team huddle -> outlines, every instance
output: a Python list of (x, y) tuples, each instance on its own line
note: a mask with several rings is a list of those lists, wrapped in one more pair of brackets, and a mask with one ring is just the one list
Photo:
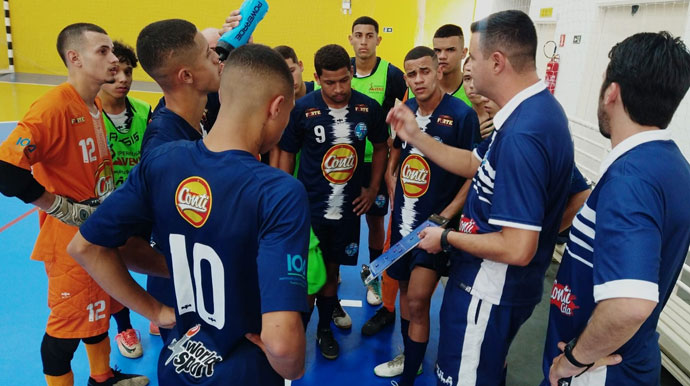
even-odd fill
[[(134, 48), (112, 41), (101, 27), (83, 22), (65, 27), (58, 36), (57, 50), (68, 70), (68, 80), (38, 99), (0, 147), (0, 193), (40, 207), (40, 230), (31, 258), (45, 262), (51, 311), (41, 346), (43, 369), (48, 386), (74, 385), (70, 362), (80, 341), (84, 341), (90, 365), (89, 385), (146, 386), (147, 377), (110, 368), (109, 319), (115, 318), (119, 352), (128, 357), (142, 356), (142, 346), (128, 318), (130, 309), (151, 320), (150, 330), (164, 340), (156, 374), (160, 385), (280, 385), (305, 373), (306, 329), (316, 305), (318, 319), (315, 338), (321, 355), (335, 361), (341, 350), (331, 328), (352, 329), (352, 320), (337, 298), (341, 265), (356, 266), (360, 255), (360, 221), (363, 214), (368, 228), (368, 255), (371, 262), (434, 214), (449, 221), (448, 226), (424, 228), (418, 244), (366, 287), (366, 302), (380, 308), (361, 328), (362, 335), (373, 336), (396, 321), (395, 301), (398, 293), (403, 353), (371, 368), (378, 377), (398, 377), (392, 384), (413, 385), (426, 355), (434, 355), (437, 385), (505, 385), (510, 344), (539, 301), (558, 234), (570, 228), (569, 239), (551, 293), (542, 385), (658, 385), (661, 365), (655, 325), (680, 272), (690, 243), (690, 206), (684, 198), (690, 183), (690, 165), (665, 131), (690, 84), (690, 54), (682, 41), (665, 32), (636, 34), (612, 47), (599, 99), (599, 130), (612, 144), (593, 191), (575, 166), (573, 144), (564, 110), (535, 72), (537, 34), (532, 20), (521, 11), (500, 11), (472, 24), (468, 50), (462, 28), (451, 24), (438, 27), (431, 47), (415, 46), (406, 54), (401, 69), (375, 54), (381, 40), (378, 23), (366, 15), (355, 20), (349, 38), (354, 58), (341, 45), (327, 44), (314, 54), (315, 82), (303, 81), (303, 63), (289, 46), (270, 47), (252, 43), (235, 48), (222, 63), (214, 49), (223, 33), (242, 26), (242, 17), (234, 10), (220, 29), (199, 29), (180, 18), (154, 22), (141, 30)], [(128, 95), (137, 64), (162, 88), (163, 96), (156, 108)], [(432, 296), (442, 276), (448, 276), (438, 326), (430, 318)], [(438, 353), (427, 353), (430, 331), (440, 331)], [(146, 290), (134, 281), (128, 270), (148, 274)]]

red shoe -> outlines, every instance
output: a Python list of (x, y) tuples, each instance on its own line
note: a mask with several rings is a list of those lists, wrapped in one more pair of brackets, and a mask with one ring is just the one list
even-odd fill
[(160, 332), (159, 327), (152, 322), (150, 322), (149, 329), (149, 333), (152, 335), (160, 336)]
[(122, 355), (128, 358), (132, 358), (132, 359), (141, 357), (143, 354), (143, 349), (140, 340), (139, 336), (138, 331), (132, 329), (128, 329), (118, 334), (114, 337), (119, 350)]

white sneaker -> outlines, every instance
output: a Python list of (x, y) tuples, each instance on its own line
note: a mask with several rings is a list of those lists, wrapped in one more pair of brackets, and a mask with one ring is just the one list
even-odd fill
[(352, 320), (350, 316), (342, 307), (339, 302), (334, 309), (332, 316), (332, 320), (337, 327), (341, 329), (350, 329), (352, 326)]
[(377, 306), (382, 304), (381, 290), (380, 283), (378, 278), (370, 282), (367, 286), (367, 292), (366, 299), (368, 304), (373, 306)]
[(376, 376), (383, 377), (395, 377), (400, 375), (403, 373), (404, 365), (404, 360), (405, 356), (401, 353), (392, 360), (378, 365), (374, 368), (374, 372)]
[[(404, 369), (404, 365), (405, 355), (404, 356), (403, 352), (390, 361), (380, 364), (374, 368), (374, 372), (376, 376), (383, 377), (394, 377), (398, 376), (402, 374)], [(420, 375), (423, 371), (423, 364), (421, 364), (416, 375)]]

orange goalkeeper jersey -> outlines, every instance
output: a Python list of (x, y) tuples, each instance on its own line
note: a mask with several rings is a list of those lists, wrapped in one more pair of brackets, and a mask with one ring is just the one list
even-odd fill
[[(91, 115), (87, 106), (73, 86), (68, 83), (64, 83), (51, 90), (34, 102), (26, 114), (9, 136), (0, 146), (0, 160), (28, 170), (32, 170), (34, 177), (49, 192), (68, 197), (78, 202), (90, 199), (103, 200), (114, 188), (112, 162), (106, 139), (100, 101), (96, 99), (99, 112), (97, 118)], [(66, 247), (78, 229), (41, 212), (40, 231), (31, 258), (36, 260), (53, 261), (59, 257), (67, 257)]]

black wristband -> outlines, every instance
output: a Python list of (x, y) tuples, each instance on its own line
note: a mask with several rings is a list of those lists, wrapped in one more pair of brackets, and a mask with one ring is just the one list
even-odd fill
[(584, 364), (575, 359), (572, 352), (577, 342), (577, 338), (572, 339), (566, 346), (564, 350), (564, 355), (569, 362), (576, 367), (585, 369), (581, 373), (576, 376), (578, 376), (589, 370), (595, 363), (593, 362), (588, 364)]
[(447, 228), (442, 232), (440, 241), (441, 247), (443, 252), (449, 252), (452, 247), (449, 243), (447, 239), (448, 234), (452, 231), (452, 228)]

